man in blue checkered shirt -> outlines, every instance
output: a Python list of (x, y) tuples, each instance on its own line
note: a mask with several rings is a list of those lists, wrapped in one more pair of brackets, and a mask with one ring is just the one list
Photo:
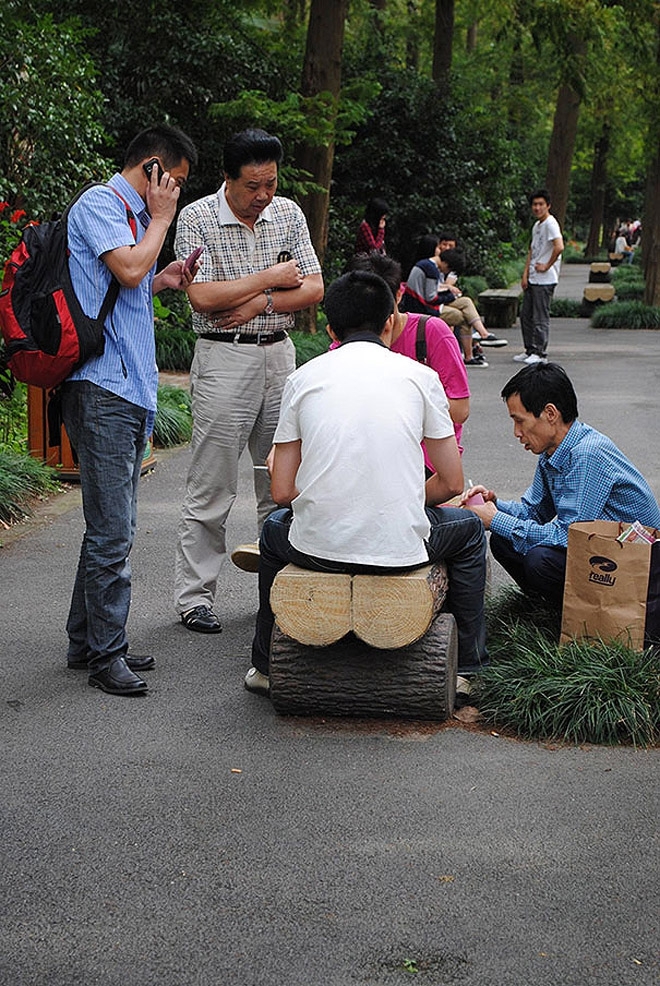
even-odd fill
[(271, 499), (269, 478), (264, 466), (278, 418), (284, 381), (295, 368), (295, 350), (287, 331), (294, 326), (294, 312), (319, 302), (324, 294), (321, 270), (301, 208), (290, 199), (275, 195), (283, 149), (278, 138), (255, 128), (232, 136), (224, 147), (224, 182), (218, 191), (187, 206), (180, 214), (174, 247), (181, 260), (197, 247), (204, 246), (200, 271), (188, 289), (197, 341), (190, 374), (193, 416), (192, 457), (182, 511), (175, 562), (175, 605), (185, 627), (196, 632), (217, 633), (223, 628), (213, 609), (220, 570), (226, 555), (226, 522), (237, 492), (239, 458), (247, 445), (255, 467), (254, 480), (259, 526), (276, 506)]
[[(494, 492), (480, 485), (474, 486), (464, 494), (461, 502), (478, 515), (491, 532), (490, 545), (494, 556), (524, 591), (538, 593), (558, 608), (562, 606), (569, 524), (594, 520), (637, 521), (648, 527), (660, 527), (660, 508), (646, 480), (609, 438), (578, 420), (577, 398), (570, 379), (558, 364), (548, 363), (527, 365), (507, 383), (501, 393), (514, 425), (514, 435), (526, 449), (540, 457), (532, 484), (519, 502), (499, 500)], [(480, 492), (485, 502), (480, 505), (467, 504), (468, 499)]]

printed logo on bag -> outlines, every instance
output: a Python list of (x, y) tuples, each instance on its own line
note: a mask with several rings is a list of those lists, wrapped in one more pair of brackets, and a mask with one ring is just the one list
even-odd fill
[(613, 560), (603, 556), (593, 556), (589, 558), (589, 563), (592, 569), (589, 575), (588, 581), (611, 587), (616, 583), (616, 577), (611, 574), (616, 571), (618, 566)]

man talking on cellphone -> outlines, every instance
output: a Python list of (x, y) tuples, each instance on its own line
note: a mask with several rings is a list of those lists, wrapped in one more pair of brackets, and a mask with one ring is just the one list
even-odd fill
[(199, 271), (187, 292), (193, 309), (193, 326), (198, 336), (190, 374), (193, 417), (192, 457), (178, 535), (175, 570), (175, 606), (185, 627), (195, 632), (218, 633), (223, 627), (213, 610), (219, 573), (226, 554), (226, 521), (237, 492), (239, 458), (247, 444), (255, 467), (254, 479), (259, 527), (274, 508), (268, 474), (263, 468), (277, 423), (282, 392), (286, 378), (295, 368), (295, 349), (286, 331), (294, 326), (293, 313), (320, 301), (324, 293), (321, 270), (302, 211), (292, 200), (276, 195), (279, 167), (283, 153), (279, 138), (254, 128), (231, 136), (224, 148), (224, 182), (218, 191), (182, 209), (178, 222), (175, 246), (177, 257), (186, 258), (194, 248), (204, 245)]
[(79, 462), (85, 529), (67, 624), (69, 668), (89, 670), (89, 684), (115, 696), (145, 693), (148, 684), (137, 674), (155, 665), (152, 656), (129, 656), (126, 627), (131, 597), (130, 553), (136, 528), (137, 487), (147, 440), (153, 430), (158, 380), (155, 352), (152, 295), (165, 288), (184, 289), (196, 270), (186, 270), (182, 261), (174, 261), (156, 275), (156, 262), (175, 214), (180, 192), (197, 160), (195, 145), (181, 130), (161, 124), (140, 132), (128, 146), (123, 169), (105, 185), (96, 185), (85, 192), (71, 208), (68, 220), (69, 263), (73, 287), (85, 313), (96, 318), (112, 278), (120, 284), (117, 301), (105, 324), (105, 346), (103, 354), (86, 362), (65, 381), (62, 392), (62, 417)]

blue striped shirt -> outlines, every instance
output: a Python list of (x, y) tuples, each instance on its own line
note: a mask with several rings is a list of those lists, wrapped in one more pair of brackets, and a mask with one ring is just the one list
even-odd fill
[(497, 512), (492, 520), (490, 530), (510, 540), (518, 553), (525, 554), (538, 544), (567, 547), (568, 528), (571, 523), (598, 520), (612, 520), (630, 523), (636, 520), (649, 527), (660, 527), (660, 508), (650, 488), (643, 477), (611, 440), (591, 427), (576, 420), (561, 443), (551, 456), (541, 453), (533, 481), (520, 502), (497, 500)]
[[(90, 360), (70, 376), (69, 380), (87, 380), (114, 393), (129, 402), (152, 411), (156, 408), (158, 377), (155, 354), (152, 287), (156, 265), (135, 289), (121, 287), (113, 314), (106, 319), (105, 350), (103, 355)], [(69, 263), (73, 287), (86, 314), (97, 317), (111, 279), (110, 271), (101, 258), (102, 253), (135, 243), (127, 218), (125, 205), (115, 193), (100, 184), (86, 192), (72, 208), (68, 220)], [(122, 175), (116, 173), (109, 182), (123, 197), (134, 212), (137, 222), (137, 242), (141, 241), (149, 219), (144, 201)]]

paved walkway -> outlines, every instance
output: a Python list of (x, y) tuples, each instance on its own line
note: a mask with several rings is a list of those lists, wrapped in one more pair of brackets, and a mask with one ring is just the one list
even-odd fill
[[(467, 986), (653, 986), (660, 977), (658, 898), (658, 750), (560, 748), (434, 725), (289, 719), (276, 716), (268, 702), (243, 691), (256, 601), (254, 576), (227, 568), (217, 603), (226, 628), (218, 638), (191, 634), (176, 622), (171, 606), (172, 557), (188, 452), (159, 455), (156, 470), (142, 482), (130, 628), (133, 651), (158, 657), (146, 699), (111, 698), (87, 687), (85, 674), (65, 670), (65, 617), (83, 524), (75, 493), (61, 497), (23, 537), (9, 537), (0, 553), (3, 593), (0, 715), (2, 806), (0, 982), (13, 986), (384, 986), (409, 983)], [(660, 495), (657, 419), (660, 332), (593, 331), (585, 320), (552, 320), (551, 353), (575, 379), (583, 417), (610, 434), (643, 469)], [(520, 329), (510, 329), (508, 348), (488, 352), (490, 367), (471, 376), (475, 396), (465, 435), (466, 474), (518, 496), (534, 470), (534, 458), (516, 444), (498, 391), (513, 372)], [(228, 534), (232, 545), (255, 536), (248, 462)]]

